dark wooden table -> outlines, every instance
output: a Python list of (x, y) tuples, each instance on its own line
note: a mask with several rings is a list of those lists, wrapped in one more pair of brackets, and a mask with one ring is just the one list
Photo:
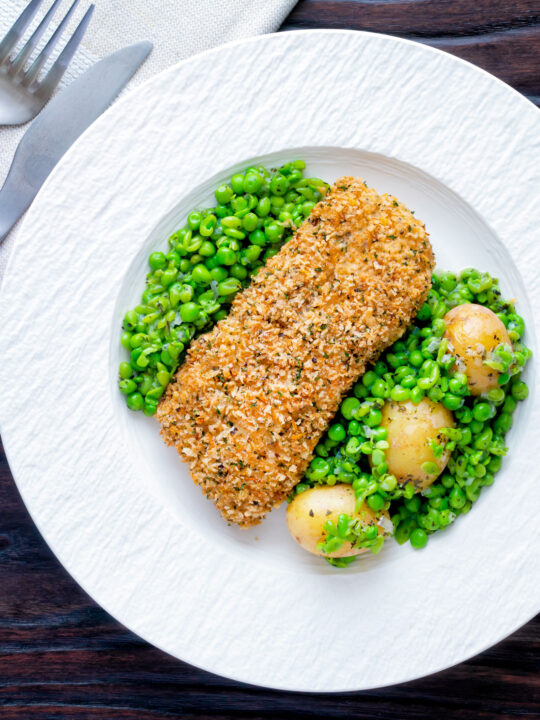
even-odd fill
[[(329, 718), (376, 718), (383, 720), (540, 718), (540, 616), (503, 642), (466, 663), (425, 679), (386, 689), (339, 695), (302, 695), (269, 691), (245, 686), (199, 671), (152, 648), (114, 621), (84, 593), (59, 565), (35, 528), (19, 496), (0, 445), (0, 717), (4, 720), (85, 720), (154, 720), (172, 718), (246, 719), (322, 717)], [(540, 105), (540, 0), (301, 0), (283, 25), (283, 30), (319, 27), (348, 28), (396, 34), (448, 51), (487, 69)]]

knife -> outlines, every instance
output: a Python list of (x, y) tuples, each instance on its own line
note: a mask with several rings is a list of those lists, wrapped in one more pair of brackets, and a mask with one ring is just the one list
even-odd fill
[(17, 147), (11, 167), (0, 193), (0, 243), (4, 240), (10, 230), (31, 204), (37, 193), (56, 164), (78, 137), (103, 113), (144, 61), (152, 49), (152, 43), (144, 41), (126, 47), (98, 61), (53, 98), (49, 102), (28, 128)]

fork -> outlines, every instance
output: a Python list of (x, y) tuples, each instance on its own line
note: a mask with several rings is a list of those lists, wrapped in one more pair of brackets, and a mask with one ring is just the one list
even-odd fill
[(19, 52), (12, 58), (11, 53), (16, 46), (44, 0), (32, 0), (7, 33), (0, 43), (0, 125), (16, 125), (24, 123), (34, 118), (49, 100), (72, 59), (83, 37), (92, 16), (94, 5), (90, 5), (77, 27), (56, 60), (41, 82), (38, 75), (54, 49), (80, 0), (74, 0), (58, 26), (36, 58), (25, 68), (29, 59), (62, 0), (55, 0), (33, 33)]

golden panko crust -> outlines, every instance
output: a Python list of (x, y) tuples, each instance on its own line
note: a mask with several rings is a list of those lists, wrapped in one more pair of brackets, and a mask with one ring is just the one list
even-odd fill
[(344, 177), (338, 180), (296, 233), (258, 273), (248, 288), (236, 296), (228, 316), (192, 343), (187, 356), (160, 402), (157, 414), (165, 442), (176, 447), (181, 458), (190, 464), (192, 477), (228, 521), (246, 527), (259, 523), (267, 512), (281, 503), (303, 476), (316, 445), (339, 406), (342, 397), (380, 352), (402, 335), (429, 292), (434, 257), (424, 225), (391, 195), (379, 195), (359, 179)]

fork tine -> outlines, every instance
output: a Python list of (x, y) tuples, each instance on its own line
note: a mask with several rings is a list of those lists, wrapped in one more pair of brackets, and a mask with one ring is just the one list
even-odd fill
[(34, 32), (12, 62), (10, 69), (10, 74), (15, 75), (24, 65), (24, 64), (35, 48), (62, 0), (55, 0)]
[(3, 62), (8, 55), (17, 43), (32, 20), (37, 11), (44, 0), (32, 0), (32, 2), (27, 6), (5, 36), (0, 44), (0, 63)]
[(25, 74), (23, 80), (23, 85), (28, 86), (36, 79), (45, 62), (53, 51), (77, 6), (80, 0), (73, 0), (72, 4), (64, 16), (56, 29), (44, 47)]
[(50, 97), (61, 79), (71, 60), (78, 48), (82, 40), (92, 16), (95, 5), (91, 4), (69, 40), (42, 82), (39, 86), (39, 92), (42, 97)]

